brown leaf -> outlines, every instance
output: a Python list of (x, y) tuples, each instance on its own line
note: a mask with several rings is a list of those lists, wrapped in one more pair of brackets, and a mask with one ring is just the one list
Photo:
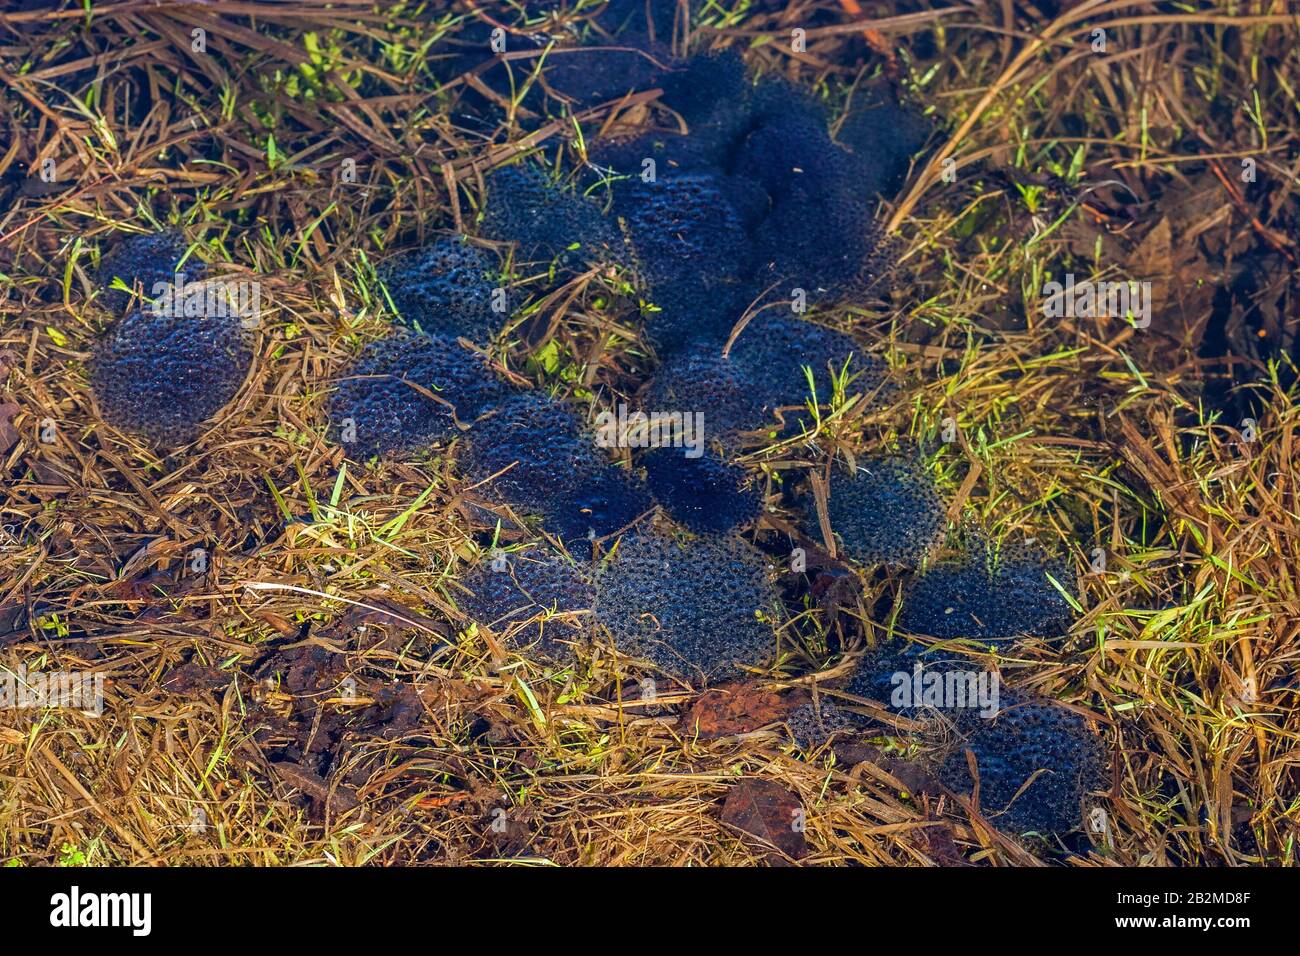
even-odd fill
[(874, 762), (880, 758), (880, 748), (876, 745), (868, 743), (866, 737), (852, 736), (835, 741), (832, 749), (838, 759), (851, 767), (864, 762)]
[(1168, 279), (1171, 275), (1173, 252), (1173, 240), (1171, 224), (1167, 217), (1162, 217), (1160, 221), (1148, 232), (1127, 258), (1126, 266), (1130, 274), (1142, 279)]
[[(1125, 270), (1130, 278), (1152, 282), (1151, 305), (1153, 315), (1160, 316), (1160, 329), (1164, 335), (1188, 349), (1198, 348), (1214, 307), (1215, 294), (1221, 283), (1221, 266), (1209, 263), (1203, 254), (1197, 231), (1206, 227), (1205, 223), (1196, 223), (1184, 218), (1191, 210), (1180, 208), (1184, 202), (1173, 202), (1173, 213), (1159, 221), (1125, 259)], [(1221, 190), (1216, 182), (1210, 181), (1207, 194), (1218, 211), (1227, 210), (1221, 201)], [(1207, 222), (1212, 223), (1221, 218), (1215, 215)]]
[(855, 765), (866, 763), (878, 768), (895, 779), (909, 794), (940, 794), (943, 788), (921, 762), (894, 757), (878, 746), (858, 740), (850, 740), (835, 748), (836, 754), (844, 761)]
[(971, 865), (962, 854), (954, 839), (951, 826), (944, 824), (928, 826), (920, 831), (928, 846), (929, 851), (935, 862), (947, 867), (963, 867)]
[(281, 761), (271, 764), (274, 770), (286, 784), (299, 790), (313, 799), (324, 800), (328, 795), (328, 788), (323, 778), (291, 761)]
[(229, 684), (233, 675), (226, 671), (193, 662), (174, 668), (162, 682), (163, 689), (171, 693), (188, 694), (203, 690), (209, 690)]
[(773, 782), (756, 778), (746, 778), (736, 785), (727, 796), (722, 812), (722, 821), (757, 839), (758, 845), (766, 849), (775, 849), (791, 859), (800, 859), (807, 853), (807, 847), (804, 832), (804, 812), (797, 795)]
[(297, 789), (318, 803), (326, 804), (330, 810), (341, 813), (356, 808), (360, 804), (351, 788), (341, 787), (331, 788), (325, 780), (316, 774), (291, 761), (279, 761), (270, 765), (285, 783)]
[(909, 794), (935, 794), (941, 792), (941, 787), (933, 775), (920, 762), (898, 759), (890, 759), (883, 768), (903, 784)]
[(709, 739), (751, 732), (779, 719), (791, 709), (790, 702), (774, 691), (766, 690), (755, 684), (733, 684), (720, 686), (701, 695), (683, 719), (688, 732), (696, 732), (700, 738)]
[(320, 631), (322, 637), (335, 638), (346, 635), (360, 626), (374, 624), (384, 627), (411, 627), (437, 635), (446, 635), (447, 629), (443, 623), (391, 601), (376, 596), (366, 595), (361, 606), (351, 606), (345, 614)]
[(25, 630), (20, 631), (19, 626), (23, 621), (26, 608), (22, 603), (13, 602), (6, 605), (0, 605), (0, 646), (16, 641), (27, 635)]
[(300, 625), (293, 624), (285, 617), (272, 611), (264, 609), (255, 612), (253, 616), (264, 621), (282, 635), (292, 637), (297, 636), (302, 629)]
[(1151, 283), (1151, 308), (1154, 315), (1163, 311), (1169, 299), (1169, 284), (1172, 278), (1174, 254), (1172, 233), (1169, 220), (1166, 216), (1157, 223), (1130, 254), (1126, 263), (1127, 275), (1137, 280)]
[(1073, 256), (1083, 261), (1091, 261), (1095, 255), (1102, 261), (1112, 261), (1122, 259), (1126, 249), (1112, 232), (1096, 222), (1084, 216), (1075, 216), (1063, 223), (1058, 234), (1068, 252)]
[(12, 419), (20, 410), (18, 405), (11, 403), (0, 404), (0, 454), (7, 452), (18, 441), (19, 433), (12, 423)]
[(495, 806), (490, 808), (488, 815), (482, 822), (491, 842), (491, 853), (502, 856), (518, 856), (524, 854), (533, 843), (534, 833), (523, 818), (523, 814), (519, 809)]
[(170, 559), (181, 548), (179, 543), (165, 536), (159, 536), (151, 539), (130, 555), (124, 563), (118, 574), (118, 582), (127, 582), (162, 562)]

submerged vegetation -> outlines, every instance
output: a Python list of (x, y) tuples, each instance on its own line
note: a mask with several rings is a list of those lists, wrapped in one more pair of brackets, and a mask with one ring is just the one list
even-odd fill
[[(0, 859), (8, 863), (343, 864), (525, 859), (587, 864), (748, 863), (784, 857), (810, 864), (1294, 864), (1300, 719), (1293, 677), (1299, 618), (1295, 448), (1296, 23), (1260, 6), (1185, 8), (1120, 0), (1005, 5), (784, 3), (341, 4), (243, 5), (197, 5), (0, 13), (0, 63), (14, 91), (0, 164), (0, 673), (105, 674), (101, 715), (65, 705), (8, 709), (0, 730)], [(181, 279), (255, 285), (259, 314), (162, 315), (156, 288)], [(730, 795), (757, 783), (800, 809), (807, 825), (789, 840), (761, 841), (728, 811)], [(657, 427), (700, 413), (703, 440)], [(1074, 297), (1090, 283), (1140, 296)]]

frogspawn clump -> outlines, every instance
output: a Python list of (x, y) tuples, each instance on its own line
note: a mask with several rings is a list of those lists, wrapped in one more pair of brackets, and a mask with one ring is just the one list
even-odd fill
[[(848, 150), (831, 139), (824, 110), (809, 92), (770, 77), (751, 80), (741, 59), (733, 53), (694, 56), (663, 77), (663, 103), (689, 131), (652, 130), (634, 138), (596, 144), (591, 154), (595, 165), (629, 178), (615, 189), (617, 212), (628, 224), (633, 246), (649, 247), (659, 234), (682, 250), (706, 248), (705, 256), (691, 252), (689, 282), (646, 276), (651, 300), (662, 309), (659, 331), (649, 322), (650, 335), (660, 349), (676, 347), (680, 333), (729, 327), (752, 300), (795, 301), (804, 307), (866, 292), (878, 283), (889, 267), (889, 253), (876, 220), (874, 191), (897, 171), (899, 157), (882, 153), (902, 147), (885, 139), (880, 150)], [(687, 184), (702, 196), (707, 183), (709, 211), (717, 210), (703, 228), (690, 221), (692, 195), (679, 199), (667, 190), (675, 183)], [(658, 191), (683, 209), (651, 210), (647, 202)], [(655, 257), (643, 252), (637, 258), (643, 269), (654, 267)], [(672, 222), (686, 213), (686, 228)]]
[(887, 368), (883, 361), (867, 352), (849, 336), (836, 330), (800, 319), (773, 316), (769, 313), (754, 319), (741, 330), (730, 351), (730, 355), (754, 386), (763, 392), (772, 406), (804, 405), (812, 395), (815, 383), (817, 402), (824, 404), (830, 401), (832, 376), (845, 377), (847, 393), (882, 394)]
[(617, 466), (608, 465), (584, 480), (565, 497), (554, 499), (543, 511), (543, 526), (562, 541), (567, 549), (576, 556), (586, 557), (591, 554), (593, 541), (606, 538), (630, 526), (651, 507), (651, 499), (644, 485)]
[(969, 795), (974, 786), (966, 751), (973, 753), (978, 772), (980, 808), (998, 827), (1014, 832), (1061, 833), (1081, 827), (1087, 794), (1102, 786), (1107, 754), (1101, 739), (1089, 731), (1082, 716), (1056, 703), (1040, 700), (1018, 700), (1005, 693), (997, 717), (973, 722), (940, 769), (940, 779), (952, 789)]
[(657, 45), (649, 49), (603, 49), (597, 46), (592, 48), (576, 47), (556, 47), (549, 52), (544, 73), (546, 82), (552, 90), (571, 102), (577, 110), (617, 98), (627, 93), (655, 87), (663, 75), (665, 62), (671, 58), (669, 49)]
[(785, 717), (784, 722), (794, 743), (801, 749), (810, 751), (816, 749), (837, 735), (856, 731), (861, 723), (857, 715), (850, 713), (826, 697), (817, 702), (810, 701), (791, 710)]
[(676, 22), (682, 10), (678, 0), (611, 0), (595, 12), (594, 19), (601, 29), (617, 37), (623, 43), (640, 45), (649, 42), (667, 43), (671, 40)]
[(670, 675), (706, 682), (731, 679), (743, 675), (747, 668), (762, 668), (774, 658), (776, 644), (773, 625), (780, 602), (763, 555), (737, 538), (699, 538), (683, 543), (658, 535), (625, 536), (597, 576), (596, 617), (609, 631), (621, 653), (648, 660)]
[(596, 444), (594, 436), (571, 407), (539, 393), (525, 393), (502, 405), (473, 428), (462, 463), (465, 472), (488, 496), (525, 512), (543, 516), (543, 526), (572, 546), (619, 531), (649, 507), (649, 497), (642, 486), (612, 464)]
[(891, 96), (875, 91), (868, 91), (855, 96), (839, 123), (835, 136), (837, 141), (868, 161), (864, 168), (863, 189), (891, 195), (902, 186), (912, 157), (921, 150), (932, 131), (932, 123), (922, 115), (897, 103)]
[(942, 715), (950, 723), (960, 726), (994, 715), (1000, 704), (1000, 678), (995, 672), (970, 657), (910, 642), (891, 641), (867, 651), (859, 661), (844, 688), (848, 693), (874, 701), (890, 711), (910, 719)]
[(548, 263), (555, 261), (567, 268), (615, 258), (619, 244), (614, 229), (596, 202), (570, 188), (553, 182), (542, 169), (532, 164), (520, 164), (496, 169), (487, 178), (487, 196), (480, 231), (485, 239), (518, 244), (518, 259), (527, 263)]
[[(940, 541), (944, 526), (944, 507), (932, 479), (917, 463), (899, 456), (878, 456), (858, 460), (856, 469), (850, 474), (838, 470), (832, 474), (827, 502), (827, 514), (832, 530), (850, 556), (863, 563), (917, 563)], [(808, 495), (806, 524), (811, 528), (817, 525), (815, 510)]]
[[(812, 394), (805, 368), (812, 370), (820, 403), (831, 399), (830, 376), (847, 366), (851, 380), (847, 388), (848, 394), (870, 394), (878, 400), (887, 387), (885, 363), (863, 352), (847, 335), (801, 320), (770, 319), (755, 322), (741, 332), (728, 357), (722, 354), (722, 342), (700, 343), (663, 361), (642, 398), (641, 407), (657, 413), (703, 413), (706, 441), (733, 449), (741, 433), (768, 427), (776, 429), (775, 410), (780, 407), (803, 408)], [(788, 428), (801, 419), (801, 413), (781, 415)]]
[(724, 181), (705, 174), (665, 176), (646, 183), (636, 179), (621, 185), (616, 192), (615, 211), (626, 218), (639, 271), (652, 286), (698, 282), (704, 293), (714, 284), (742, 274), (747, 252), (747, 238), (726, 193)]
[(336, 436), (355, 460), (412, 453), (458, 434), (458, 423), (466, 425), (513, 393), (513, 387), (500, 377), (483, 357), (448, 339), (400, 330), (389, 337), (367, 346), (339, 385), (330, 403), (330, 418)]
[(525, 392), (498, 407), (473, 430), (461, 464), (468, 477), (496, 499), (528, 511), (542, 511), (558, 497), (565, 497), (584, 480), (601, 471), (609, 462), (597, 449), (591, 436), (574, 409), (539, 392)]
[(763, 189), (747, 179), (738, 165), (747, 136), (767, 125), (794, 116), (805, 117), (825, 130), (825, 115), (816, 99), (807, 91), (783, 80), (751, 75), (739, 53), (729, 50), (698, 54), (676, 63), (662, 78), (663, 95), (658, 103), (672, 112), (669, 122), (634, 137), (596, 143), (591, 156), (596, 164), (626, 175), (643, 174), (646, 159), (654, 160), (656, 173), (696, 172), (741, 179), (754, 197), (742, 199), (746, 222), (755, 223), (754, 213), (765, 212), (769, 204)]
[(650, 492), (672, 518), (697, 535), (722, 535), (751, 523), (761, 514), (761, 498), (756, 486), (749, 484), (745, 468), (721, 460), (709, 453), (690, 458), (686, 453), (687, 449), (666, 447), (649, 450), (643, 458)]
[(491, 276), (499, 267), (494, 256), (459, 239), (439, 239), (424, 248), (405, 253), (385, 263), (380, 272), (393, 303), (405, 322), (423, 332), (452, 338), (463, 337), (478, 344), (485, 344), (500, 331), (509, 316), (503, 289), (499, 291)]
[(903, 593), (903, 607), (898, 619), (899, 626), (907, 631), (943, 639), (965, 638), (996, 641), (1028, 636), (1047, 638), (1061, 636), (1069, 630), (1074, 613), (1062, 590), (1070, 594), (1075, 588), (1074, 572), (1062, 561), (1048, 558), (1037, 546), (1008, 546), (995, 553), (986, 543), (976, 542), (965, 555), (940, 562), (915, 578)]
[(747, 305), (751, 294), (742, 283), (748, 268), (750, 243), (722, 180), (708, 175), (666, 175), (645, 183), (636, 177), (616, 188), (614, 209), (626, 225), (638, 274), (655, 309), (647, 317), (647, 333), (661, 351), (670, 352), (698, 340), (721, 341)]
[(809, 305), (865, 292), (883, 275), (887, 265), (882, 250), (883, 235), (875, 220), (875, 203), (863, 186), (870, 177), (865, 160), (832, 142), (821, 117), (798, 113), (768, 123), (751, 133), (737, 155), (735, 173), (762, 184), (769, 197), (769, 213), (755, 232), (756, 278), (762, 285), (777, 284), (782, 296), (802, 296)]
[(654, 160), (656, 176), (685, 171), (720, 173), (728, 167), (731, 153), (753, 124), (753, 87), (742, 59), (736, 53), (728, 52), (697, 55), (675, 65), (673, 70), (664, 75), (662, 100), (687, 127), (687, 133), (682, 135), (675, 122), (668, 128), (646, 132), (632, 138), (595, 143), (592, 156), (594, 162), (621, 174), (640, 175), (645, 169), (645, 160)]
[(766, 414), (764, 398), (748, 378), (747, 369), (722, 356), (717, 347), (700, 347), (667, 360), (655, 374), (641, 403), (645, 408), (657, 413), (702, 414), (705, 441), (732, 447), (739, 433), (761, 428), (771, 417)]
[[(110, 310), (118, 313), (130, 303), (133, 293), (116, 286), (116, 279), (133, 291), (140, 291), (142, 304), (152, 303), (163, 285), (175, 285), (190, 243), (179, 231), (170, 229), (154, 233), (133, 235), (124, 239), (102, 258), (96, 279), (102, 290), (102, 304)], [(190, 282), (204, 278), (208, 270), (207, 264), (192, 255), (183, 264), (183, 281)]]
[[(1025, 699), (1001, 686), (997, 674), (968, 657), (920, 645), (895, 643), (871, 650), (861, 659), (845, 687), (846, 692), (867, 698), (908, 719), (941, 718), (947, 738), (955, 734), (955, 744), (942, 753), (935, 772), (944, 785), (966, 795), (974, 788), (965, 751), (970, 750), (977, 761), (981, 810), (1000, 827), (1015, 832), (1064, 832), (1078, 827), (1086, 794), (1100, 786), (1106, 762), (1105, 744), (1088, 730), (1081, 716), (1051, 701)], [(868, 718), (854, 715), (860, 724)]]
[(587, 573), (563, 557), (535, 549), (511, 555), (497, 554), (472, 569), (461, 581), (468, 593), (458, 597), (458, 605), (471, 619), (504, 637), (515, 648), (534, 646), (539, 653), (552, 660), (564, 660), (573, 657), (573, 644), (587, 635), (593, 620), (591, 614), (595, 598), (594, 588)]
[(116, 323), (96, 346), (90, 368), (90, 386), (105, 420), (118, 427), (162, 444), (180, 444), (195, 438), (203, 425), (234, 397), (252, 362), (252, 353), (237, 316), (169, 316), (151, 310), (133, 312)]
[[(528, 130), (548, 106), (541, 95), (542, 85), (577, 110), (620, 97), (627, 93), (656, 86), (673, 61), (671, 46), (676, 3), (669, 3), (666, 9), (652, 10), (653, 21), (647, 20), (647, 7), (643, 0), (635, 0), (630, 9), (616, 9), (617, 3), (606, 4), (597, 15), (567, 25), (577, 28), (579, 43), (556, 42), (565, 39), (559, 29), (534, 34), (526, 22), (518, 24), (527, 29), (511, 33), (509, 40), (512, 53), (536, 52), (538, 56), (513, 61), (496, 55), (491, 44), (495, 22), (472, 20), (438, 44), (467, 52), (447, 58), (433, 57), (430, 64), (441, 81), (446, 83), (472, 69), (477, 73), (479, 91), (484, 87), (498, 95), (484, 98), (482, 105), (490, 114), (498, 111), (506, 101), (515, 105), (510, 118)], [(533, 72), (541, 66), (542, 83), (533, 82)], [(461, 94), (475, 89), (465, 87)]]

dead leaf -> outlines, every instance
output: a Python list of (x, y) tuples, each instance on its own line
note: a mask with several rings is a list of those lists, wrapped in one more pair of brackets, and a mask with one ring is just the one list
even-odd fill
[(804, 811), (797, 796), (774, 782), (756, 778), (746, 778), (736, 785), (727, 796), (722, 812), (722, 821), (757, 839), (760, 846), (769, 850), (775, 849), (789, 858), (797, 860), (807, 854)]
[(357, 808), (360, 804), (352, 788), (340, 786), (332, 789), (322, 777), (290, 761), (280, 761), (270, 765), (285, 783), (297, 789), (318, 803), (326, 804), (330, 810), (341, 813)]
[(159, 536), (151, 539), (129, 556), (120, 570), (117, 578), (118, 582), (128, 582), (148, 569), (155, 567), (161, 562), (168, 560), (179, 550), (181, 544), (165, 536)]
[(13, 602), (6, 605), (0, 605), (0, 645), (16, 641), (26, 635), (26, 631), (19, 631), (19, 626), (23, 621), (26, 608), (22, 603)]
[(0, 404), (0, 454), (4, 453), (14, 446), (20, 436), (18, 431), (11, 422), (20, 410), (18, 405), (11, 403)]
[(1129, 256), (1126, 263), (1127, 275), (1137, 280), (1151, 283), (1151, 307), (1153, 314), (1159, 314), (1168, 302), (1170, 281), (1172, 277), (1173, 263), (1172, 232), (1169, 219), (1164, 217), (1151, 229)]
[(921, 832), (927, 844), (929, 851), (935, 862), (946, 867), (964, 867), (972, 865), (962, 854), (954, 838), (951, 826), (946, 824), (939, 824), (932, 826), (927, 826)]
[(1092, 261), (1094, 257), (1107, 262), (1122, 259), (1125, 251), (1123, 244), (1106, 228), (1081, 216), (1076, 216), (1066, 221), (1061, 227), (1058, 234), (1063, 243), (1066, 251), (1073, 257), (1081, 261)]
[(302, 630), (301, 626), (292, 623), (285, 617), (272, 611), (263, 609), (255, 612), (254, 616), (265, 622), (282, 635), (295, 638)]
[(697, 733), (700, 738), (710, 739), (751, 732), (761, 727), (778, 720), (791, 709), (790, 703), (777, 693), (754, 684), (732, 684), (717, 687), (702, 694), (683, 718), (687, 731)]
[(473, 798), (473, 794), (467, 791), (460, 791), (444, 796), (428, 796), (420, 798), (414, 803), (414, 809), (427, 810), (440, 809), (445, 807), (452, 806)]
[(901, 784), (904, 791), (910, 794), (938, 794), (942, 792), (942, 788), (934, 777), (920, 761), (903, 759), (891, 755), (878, 746), (858, 741), (848, 741), (843, 749), (837, 745), (835, 754), (852, 765), (867, 764), (878, 769), (877, 775), (882, 772)]
[(1186, 185), (1169, 198), (1169, 214), (1153, 227), (1127, 258), (1125, 265), (1131, 278), (1152, 281), (1152, 312), (1162, 318), (1159, 327), (1167, 337), (1189, 350), (1198, 350), (1214, 308), (1214, 298), (1222, 283), (1222, 262), (1210, 262), (1205, 253), (1212, 236), (1218, 236), (1230, 215), (1230, 204), (1224, 202), (1221, 187), (1211, 176), (1200, 186)]
[(347, 635), (360, 626), (374, 624), (385, 628), (397, 626), (415, 627), (437, 635), (446, 635), (447, 627), (441, 622), (391, 601), (376, 596), (366, 595), (362, 604), (350, 607), (348, 611), (319, 632), (322, 637), (337, 638)]
[(878, 758), (881, 749), (876, 745), (866, 742), (867, 737), (851, 736), (834, 742), (832, 749), (838, 760), (850, 766), (855, 766), (860, 763), (872, 761)]
[(171, 693), (182, 694), (191, 694), (197, 691), (209, 690), (229, 684), (233, 675), (217, 668), (191, 662), (173, 669), (162, 682), (163, 689)]
[(491, 842), (491, 853), (501, 856), (512, 857), (523, 855), (529, 848), (534, 838), (534, 834), (519, 809), (496, 806), (491, 808), (487, 816), (482, 822)]

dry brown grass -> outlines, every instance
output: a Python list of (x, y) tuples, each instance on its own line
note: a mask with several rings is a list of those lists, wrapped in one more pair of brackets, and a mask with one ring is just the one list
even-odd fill
[[(368, 0), (277, 6), (218, 1), (202, 5), (105, 3), (93, 11), (0, 16), (0, 78), (6, 89), (0, 175), (56, 160), (64, 191), (20, 197), (12, 181), (0, 217), (0, 366), (18, 440), (3, 454), (0, 518), (14, 533), (0, 545), (0, 665), (13, 669), (105, 672), (108, 706), (98, 719), (65, 710), (6, 711), (0, 731), (0, 858), (15, 864), (361, 864), (517, 859), (563, 864), (737, 864), (769, 860), (720, 821), (721, 802), (740, 777), (769, 777), (794, 791), (807, 812), (808, 864), (950, 864), (953, 847), (985, 866), (1059, 862), (1057, 850), (1000, 835), (971, 806), (910, 793), (887, 759), (847, 762), (830, 747), (803, 754), (779, 726), (720, 741), (698, 740), (680, 724), (676, 689), (653, 711), (623, 698), (633, 671), (603, 650), (572, 671), (549, 675), (525, 658), (499, 659), (481, 635), (460, 633), (453, 579), (479, 549), (451, 455), (364, 470), (324, 440), (322, 404), (333, 376), (386, 326), (369, 263), (472, 214), (481, 170), (497, 158), (441, 111), (422, 53), (451, 13), (375, 15)], [(894, 303), (837, 316), (891, 359), (904, 386), (889, 409), (830, 419), (814, 442), (772, 449), (755, 460), (813, 463), (830, 450), (864, 451), (896, 437), (927, 442), (947, 493), (1000, 531), (1033, 533), (1072, 553), (1082, 573), (1093, 547), (1108, 551), (1107, 573), (1081, 575), (1083, 612), (1068, 642), (1022, 644), (1002, 665), (1014, 683), (1084, 710), (1113, 747), (1107, 826), (1071, 864), (1294, 863), (1300, 772), (1297, 417), (1286, 368), (1262, 372), (1256, 440), (1243, 444), (1237, 406), (1201, 407), (1200, 390), (1221, 368), (1199, 356), (1216, 287), (1238, 259), (1294, 282), (1297, 27), (1278, 1), (1173, 13), (1154, 3), (1084, 0), (1054, 19), (1023, 4), (936, 4), (920, 14), (862, 5), (899, 53), (916, 102), (933, 106), (949, 130), (892, 209), (902, 256)], [(195, 445), (164, 457), (102, 424), (91, 407), (83, 364), (107, 316), (90, 303), (92, 255), (120, 228), (149, 229), (153, 220), (184, 222), (261, 280), (269, 304), (253, 370), (238, 397)], [(1156, 279), (1162, 307), (1149, 331), (1106, 320), (1042, 320), (1038, 288), (1066, 254), (1091, 261)], [(765, 29), (778, 38), (753, 50), (755, 63), (812, 82), (847, 80), (880, 64), (851, 27), (810, 29), (808, 53), (792, 56), (781, 37), (827, 3), (800, 3), (720, 29), (717, 43), (746, 42)], [(579, 383), (618, 386), (645, 360), (631, 340), (609, 350), (596, 276), (552, 330)], [(803, 619), (786, 634), (792, 654), (773, 679), (815, 683), (845, 671)], [(266, 749), (294, 736), (338, 754), (328, 781), (272, 768)], [(1234, 196), (1229, 177), (1245, 155), (1257, 158), (1261, 188)], [(1284, 310), (1266, 340), (1281, 355), (1295, 346), (1295, 313)], [(1089, 193), (1063, 176), (1080, 146), (1089, 183), (1123, 180)], [(528, 367), (519, 348), (503, 357), (526, 376), (561, 384), (561, 370)], [(1110, 52), (1094, 55), (1086, 41), (1092, 26), (1107, 26)], [(333, 170), (355, 157), (362, 183), (339, 185)], [(208, 573), (192, 573), (185, 558), (198, 546), (212, 555)], [(214, 55), (190, 54), (190, 30), (202, 26)], [(867, 582), (866, 604), (898, 587), (883, 576)], [(933, 442), (947, 416), (961, 426), (957, 444)], [(361, 699), (340, 699), (333, 687), (350, 675)], [(303, 37), (310, 30), (329, 53), (314, 62)], [(946, 155), (957, 159), (957, 183), (938, 179)]]

